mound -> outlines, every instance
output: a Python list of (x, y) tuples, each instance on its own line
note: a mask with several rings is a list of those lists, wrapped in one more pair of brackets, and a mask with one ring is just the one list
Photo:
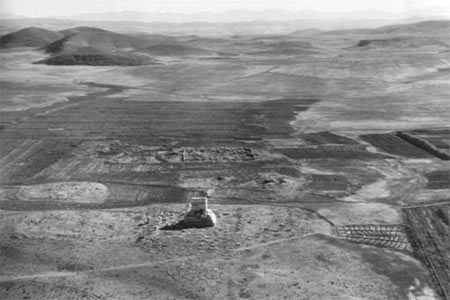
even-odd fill
[(65, 30), (58, 32), (64, 37), (42, 48), (45, 52), (53, 54), (63, 54), (70, 53), (78, 49), (89, 47), (101, 50), (133, 50), (147, 46), (150, 42), (148, 40), (130, 35), (120, 34), (105, 30), (91, 27), (79, 27)]
[(414, 34), (418, 34), (430, 36), (435, 35), (443, 35), (448, 36), (448, 32), (450, 32), (450, 20), (434, 20), (432, 21), (427, 21), (409, 24), (402, 24), (385, 26), (377, 28), (372, 29), (368, 28), (352, 29), (344, 29), (321, 32), (320, 34), (331, 35), (362, 34), (388, 34), (397, 35)]
[(56, 41), (52, 43), (46, 45), (39, 50), (43, 50), (47, 53), (50, 53), (55, 54), (63, 52), (63, 50), (66, 50), (66, 52), (74, 51), (77, 47), (74, 45), (69, 45), (65, 43), (70, 40), (70, 36), (66, 36), (66, 37), (59, 39)]
[(158, 43), (160, 44), (152, 45), (138, 50), (136, 51), (156, 56), (208, 56), (216, 54), (212, 51), (200, 48), (190, 46), (177, 43)]
[(24, 29), (7, 34), (0, 37), (0, 42), (1, 48), (27, 47), (41, 47), (60, 39), (63, 35), (59, 33), (36, 27), (30, 27)]
[(151, 63), (151, 60), (135, 55), (127, 53), (118, 53), (102, 51), (89, 47), (72, 51), (71, 53), (57, 55), (40, 61), (34, 62), (36, 64), (59, 65), (78, 65), (101, 66), (137, 66)]
[(98, 28), (86, 26), (80, 26), (78, 27), (77, 27), (61, 30), (58, 32), (64, 36), (69, 36), (82, 32), (88, 32), (103, 31), (107, 31), (99, 28)]
[(390, 48), (388, 47), (402, 49), (419, 48), (424, 47), (431, 48), (429, 47), (437, 48), (437, 50), (448, 50), (449, 46), (446, 44), (437, 40), (429, 38), (422, 38), (416, 37), (418, 38), (401, 38), (379, 39), (365, 39), (358, 42), (357, 46), (363, 48)]

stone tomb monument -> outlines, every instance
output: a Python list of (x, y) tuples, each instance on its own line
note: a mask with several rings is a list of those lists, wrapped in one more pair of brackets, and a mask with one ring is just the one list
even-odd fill
[(216, 216), (212, 210), (208, 208), (208, 201), (207, 197), (192, 197), (188, 206), (187, 211), (183, 219), (175, 224), (165, 226), (160, 229), (165, 230), (179, 230), (189, 228), (199, 228), (212, 227), (216, 225)]
[(213, 211), (208, 208), (208, 199), (205, 197), (192, 197), (188, 209), (189, 209), (183, 220), (186, 224), (190, 224), (189, 228), (190, 227), (194, 227), (198, 228), (205, 227), (210, 227), (215, 226), (216, 222), (216, 217)]

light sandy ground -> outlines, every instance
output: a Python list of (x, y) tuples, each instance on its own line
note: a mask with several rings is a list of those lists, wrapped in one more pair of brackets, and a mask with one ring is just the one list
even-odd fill
[[(178, 214), (173, 212), (182, 212), (183, 205), (157, 206), (143, 210), (138, 208), (103, 211), (72, 212), (68, 211), (40, 212), (4, 216), (2, 232), (17, 235), (24, 246), (19, 252), (23, 259), (12, 266), (6, 264), (0, 281), (17, 280), (23, 281), (30, 280), (81, 288), (86, 291), (112, 299), (149, 299), (187, 299), (191, 297), (204, 299), (330, 299), (435, 299), (426, 282), (424, 270), (416, 260), (402, 253), (370, 246), (354, 245), (338, 240), (332, 236), (330, 225), (318, 216), (298, 208), (216, 205), (211, 206), (218, 216), (218, 228), (169, 232), (155, 230), (155, 225), (163, 224), (177, 219)], [(319, 211), (337, 223), (358, 222), (395, 223), (399, 219), (391, 207), (381, 204), (346, 204)], [(41, 245), (33, 253), (39, 257), (45, 257), (47, 251), (52, 251), (53, 259), (43, 264), (30, 267), (29, 247), (43, 239), (51, 241), (48, 245)], [(143, 236), (143, 240), (136, 242), (138, 236)], [(71, 266), (67, 260), (66, 255), (70, 256)], [(77, 266), (77, 271), (69, 270)]]
[(21, 200), (26, 201), (47, 200), (60, 202), (83, 203), (101, 203), (107, 199), (109, 195), (109, 189), (104, 185), (99, 183), (85, 182), (59, 182), (53, 183), (29, 186), (22, 186), (17, 193), (17, 197)]
[(401, 216), (399, 210), (392, 205), (380, 203), (341, 203), (320, 209), (317, 212), (329, 219), (336, 225), (361, 224), (401, 224), (402, 222)]

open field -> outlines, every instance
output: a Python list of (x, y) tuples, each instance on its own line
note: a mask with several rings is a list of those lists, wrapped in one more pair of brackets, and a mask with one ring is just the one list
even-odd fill
[(449, 149), (449, 131), (444, 129), (445, 130), (431, 130), (427, 132), (429, 134), (424, 134), (420, 135), (415, 132), (410, 133), (404, 132), (398, 132), (397, 135), (406, 141), (430, 153), (443, 160), (450, 160)]
[(426, 140), (432, 144), (437, 148), (448, 151), (450, 147), (450, 133), (449, 129), (442, 129), (440, 130), (420, 130), (409, 132), (413, 135)]
[[(430, 206), (449, 192), (449, 161), (397, 134), (406, 133), (448, 154), (449, 146), (450, 85), (448, 36), (440, 28), (449, 22), (436, 21), (394, 27), (327, 32), (322, 31), (294, 32), (289, 34), (217, 36), (114, 32), (92, 27), (58, 28), (51, 31), (34, 28), (14, 33), (2, 39), (0, 126), (0, 299), (212, 299), (399, 299), (418, 300), (445, 299), (449, 291), (439, 283), (448, 281), (448, 214), (445, 205)], [(176, 223), (186, 212), (186, 205), (192, 196), (207, 196), (218, 221), (216, 227), (166, 231), (159, 228)]]
[(446, 300), (450, 295), (450, 289), (448, 283), (450, 280), (450, 219), (450, 204), (448, 200), (440, 203), (436, 203), (424, 204), (412, 207), (404, 207), (403, 212), (406, 224), (409, 229), (410, 241), (414, 251), (415, 255), (423, 261), (427, 267), (432, 277), (436, 291)]

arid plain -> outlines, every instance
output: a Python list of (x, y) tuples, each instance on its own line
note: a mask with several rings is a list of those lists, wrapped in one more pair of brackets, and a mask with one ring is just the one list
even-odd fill
[[(443, 20), (365, 29), (327, 31), (303, 30), (281, 35), (208, 36), (143, 33), (119, 33), (91, 27), (53, 29), (29, 28), (2, 36), (1, 65), (0, 255), (0, 299), (433, 299), (449, 298), (450, 262), (450, 164), (450, 54), (449, 21)], [(193, 195), (206, 195), (219, 223), (212, 228), (165, 231), (160, 228), (178, 221)]]

